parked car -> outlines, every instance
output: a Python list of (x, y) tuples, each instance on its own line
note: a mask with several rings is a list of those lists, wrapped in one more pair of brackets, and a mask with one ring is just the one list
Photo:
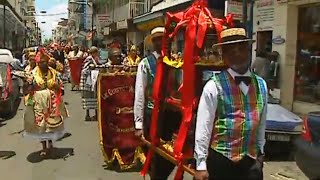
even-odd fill
[(284, 152), (288, 154), (288, 158), (293, 158), (294, 156), (292, 152), (294, 148), (294, 143), (295, 139), (299, 137), (302, 133), (303, 121), (299, 116), (281, 106), (277, 104), (268, 104), (267, 118), (266, 125), (266, 140), (267, 140), (265, 148), (267, 152), (271, 154), (274, 153), (284, 153)]
[(20, 95), (20, 89), (19, 78), (14, 77), (11, 73), (13, 69), (10, 63), (14, 63), (15, 61), (10, 51), (6, 49), (0, 49), (0, 114), (6, 116), (4, 117), (9, 117), (14, 114), (16, 102), (19, 99)]
[(303, 133), (302, 134), (295, 142), (296, 148), (295, 160), (297, 165), (301, 170), (309, 179), (314, 180), (320, 180), (320, 111), (316, 112), (310, 112), (307, 117), (304, 121)]

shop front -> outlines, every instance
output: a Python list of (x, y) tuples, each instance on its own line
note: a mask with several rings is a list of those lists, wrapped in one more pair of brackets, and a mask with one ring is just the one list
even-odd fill
[[(320, 108), (320, 12), (320, 0), (312, 0), (308, 1), (300, 0), (291, 1), (277, 0), (260, 0), (255, 2), (254, 13), (254, 37), (257, 41), (253, 46), (253, 50), (277, 51), (280, 56), (278, 60), (280, 65), (279, 78), (279, 85), (281, 105), (299, 114), (306, 114), (311, 111), (318, 111)], [(253, 51), (253, 57), (255, 57), (255, 51)]]

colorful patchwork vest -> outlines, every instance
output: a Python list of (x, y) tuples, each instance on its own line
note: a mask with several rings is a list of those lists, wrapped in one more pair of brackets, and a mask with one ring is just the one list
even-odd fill
[(145, 111), (150, 113), (154, 106), (152, 98), (152, 94), (153, 84), (155, 76), (156, 70), (156, 59), (154, 55), (152, 54), (142, 60), (146, 68), (147, 72), (147, 86), (146, 95), (145, 93), (146, 100), (145, 104), (146, 106)]
[(257, 145), (257, 135), (261, 117), (267, 98), (267, 92), (264, 80), (252, 73), (252, 82), (249, 87), (248, 95), (244, 95), (241, 90), (232, 77), (228, 72), (224, 71), (216, 75), (211, 79), (217, 84), (218, 95), (217, 99), (218, 103), (211, 141), (211, 148), (226, 157), (234, 161), (239, 161), (246, 155), (256, 159), (259, 148)]

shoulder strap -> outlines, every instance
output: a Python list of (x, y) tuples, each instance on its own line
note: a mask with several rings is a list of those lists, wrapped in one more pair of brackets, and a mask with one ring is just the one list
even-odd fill
[(261, 94), (263, 98), (264, 103), (267, 103), (268, 88), (266, 87), (265, 83), (264, 83), (262, 78), (253, 73), (252, 72), (252, 77), (255, 82), (256, 86), (256, 93), (257, 95)]
[(152, 54), (148, 56), (147, 57), (147, 61), (149, 65), (150, 71), (151, 74), (154, 75), (155, 75), (156, 71), (156, 60), (157, 60), (155, 56)]

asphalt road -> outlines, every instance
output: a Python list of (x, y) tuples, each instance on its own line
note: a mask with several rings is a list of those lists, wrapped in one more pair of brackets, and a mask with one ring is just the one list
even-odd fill
[[(57, 149), (56, 159), (41, 160), (38, 155), (38, 152), (41, 148), (41, 144), (31, 139), (23, 137), (21, 133), (23, 129), (23, 122), (22, 118), (24, 106), (21, 102), (18, 108), (17, 113), (12, 119), (0, 121), (0, 156), (3, 157), (9, 155), (13, 156), (7, 159), (0, 159), (0, 179), (15, 180), (105, 180), (139, 180), (144, 179), (137, 173), (119, 173), (107, 170), (103, 167), (104, 163), (99, 144), (99, 134), (97, 122), (84, 122), (84, 112), (81, 108), (81, 101), (79, 93), (69, 91), (69, 86), (66, 87), (65, 101), (71, 116), (66, 122), (66, 128), (70, 136), (54, 144)], [(264, 175), (266, 180), (290, 180), (292, 179), (303, 180), (307, 179), (292, 161), (277, 161), (265, 162)], [(185, 175), (186, 180), (192, 179), (190, 175)]]

